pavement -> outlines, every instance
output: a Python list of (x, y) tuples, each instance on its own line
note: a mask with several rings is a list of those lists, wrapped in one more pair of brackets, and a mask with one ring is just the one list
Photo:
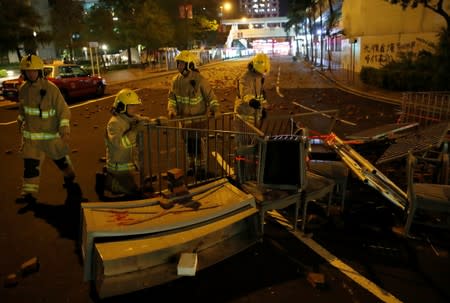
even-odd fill
[[(316, 71), (323, 77), (334, 83), (340, 89), (363, 97), (389, 103), (397, 104), (401, 104), (402, 92), (384, 90), (380, 88), (363, 83), (359, 78), (359, 73), (352, 73), (347, 70), (333, 66), (331, 70), (326, 66), (321, 67), (312, 65), (307, 63), (311, 69)], [(121, 82), (127, 82), (139, 79), (146, 79), (162, 75), (163, 74), (175, 74), (177, 70), (171, 70), (157, 69), (153, 70), (149, 68), (144, 69), (140, 68), (132, 68), (123, 70), (109, 71), (101, 75), (106, 79), (107, 84), (111, 85), (120, 83)], [(205, 65), (208, 66), (215, 64), (217, 62), (213, 62)]]
[[(382, 89), (369, 85), (363, 83), (359, 78), (359, 73), (353, 73), (347, 70), (334, 66), (329, 70), (325, 63), (324, 67), (317, 66), (319, 65), (314, 66), (307, 62), (313, 70), (314, 70), (322, 76), (332, 82), (342, 90), (367, 98), (390, 103), (401, 104), (402, 92), (390, 91)], [(163, 68), (151, 68), (149, 67), (145, 69), (141, 68), (134, 68), (118, 70), (111, 70), (101, 74), (101, 76), (105, 78), (108, 85), (118, 84), (122, 82), (127, 82), (140, 79), (148, 79), (166, 74), (175, 74), (177, 70), (167, 70)], [(15, 78), (19, 75), (16, 72), (6, 78), (0, 78), (0, 84), (3, 80)], [(0, 96), (0, 107), (3, 103), (7, 105), (11, 103)], [(219, 62), (211, 62), (205, 66), (209, 66)]]

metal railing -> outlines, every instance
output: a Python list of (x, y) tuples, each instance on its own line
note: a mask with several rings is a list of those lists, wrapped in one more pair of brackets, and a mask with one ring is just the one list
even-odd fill
[(139, 136), (139, 151), (140, 183), (147, 188), (151, 187), (154, 192), (161, 193), (168, 188), (167, 171), (176, 168), (183, 169), (185, 183), (188, 187), (224, 177), (233, 177), (237, 182), (258, 181), (260, 170), (260, 158), (265, 137), (281, 135), (295, 135), (302, 129), (312, 129), (311, 135), (322, 134), (328, 136), (336, 120), (337, 110), (329, 111), (276, 116), (271, 116), (265, 119), (259, 127), (253, 125), (242, 119), (240, 115), (233, 113), (226, 113), (216, 117), (199, 116), (180, 119), (166, 120), (165, 125), (148, 124), (145, 130)]
[(450, 121), (450, 92), (405, 92), (402, 97), (402, 108), (401, 115), (399, 118), (399, 123), (412, 122), (416, 122), (424, 127), (433, 124), (445, 121)]
[[(235, 162), (242, 160), (242, 155), (238, 155), (244, 146), (253, 146), (252, 162), (257, 164), (257, 158), (260, 151), (260, 145), (262, 141), (262, 133), (233, 113), (226, 113), (214, 118), (203, 116), (192, 117), (183, 119), (168, 120), (166, 125), (157, 125), (149, 124), (139, 137), (139, 152), (141, 185), (146, 184), (147, 189), (150, 185), (155, 192), (163, 193), (167, 188), (167, 171), (174, 168), (183, 169), (186, 186), (191, 186), (216, 179), (236, 176), (235, 168), (240, 166)], [(257, 176), (252, 176), (256, 181)]]

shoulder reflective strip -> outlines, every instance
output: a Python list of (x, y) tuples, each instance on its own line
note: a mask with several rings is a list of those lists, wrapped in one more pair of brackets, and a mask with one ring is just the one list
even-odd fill
[(214, 106), (219, 106), (219, 104), (218, 100), (213, 100), (210, 102), (210, 106), (216, 107)]
[(29, 183), (24, 183), (22, 187), (22, 191), (25, 192), (38, 192), (39, 186), (40, 185)]
[(62, 119), (60, 122), (60, 126), (69, 126), (70, 124), (70, 120), (68, 119)]
[(134, 171), (136, 167), (135, 167), (134, 163), (112, 163), (108, 162), (107, 165), (106, 165), (109, 170), (114, 171)]
[(17, 120), (22, 121), (24, 120), (24, 117), (22, 115), (18, 115), (18, 116)]
[(125, 135), (124, 135), (121, 140), (123, 146), (127, 148), (131, 148), (133, 146), (130, 141), (128, 137)]
[(174, 106), (176, 106), (176, 102), (177, 104), (176, 100), (172, 99), (169, 99), (168, 101), (169, 105)]
[(54, 139), (59, 137), (59, 134), (57, 133), (35, 133), (27, 131), (23, 131), (23, 137), (27, 139), (36, 140), (47, 140)]

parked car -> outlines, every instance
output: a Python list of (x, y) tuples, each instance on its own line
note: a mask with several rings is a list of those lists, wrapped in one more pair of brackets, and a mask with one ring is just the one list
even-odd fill
[[(79, 65), (73, 64), (66, 64), (58, 61), (57, 63), (44, 65), (44, 75), (47, 79), (55, 84), (60, 90), (67, 102), (74, 98), (89, 96), (101, 96), (104, 94), (106, 85), (105, 79), (101, 77), (91, 75)], [(2, 88), (3, 96), (7, 99), (18, 101), (18, 89), (23, 82), (22, 75), (16, 79), (3, 81)]]
[(23, 82), (23, 77), (21, 74), (18, 78), (14, 79), (9, 79), (2, 82), (2, 94), (4, 98), (10, 100), (14, 101), (18, 101), (18, 89)]

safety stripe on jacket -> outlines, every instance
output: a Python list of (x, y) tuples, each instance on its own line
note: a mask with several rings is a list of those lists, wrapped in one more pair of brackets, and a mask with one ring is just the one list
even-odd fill
[(106, 165), (107, 169), (111, 171), (121, 172), (122, 171), (132, 171), (136, 170), (136, 167), (134, 163), (114, 163), (108, 162)]
[(203, 100), (203, 96), (200, 95), (196, 97), (185, 97), (177, 95), (177, 100), (170, 99), (169, 102), (172, 105), (176, 106), (176, 103), (186, 104), (195, 105), (200, 104)]
[(133, 145), (129, 138), (125, 135), (123, 136), (122, 136), (121, 140), (122, 144), (125, 148), (129, 148), (133, 147)]
[(39, 188), (39, 185), (30, 183), (24, 183), (22, 187), (22, 191), (25, 193), (33, 193), (38, 192)]
[(24, 106), (24, 110), (25, 114), (32, 116), (39, 116), (45, 119), (49, 118), (50, 117), (54, 117), (56, 114), (56, 110), (54, 109), (50, 109), (47, 111), (43, 111), (39, 108), (33, 107)]
[(60, 137), (59, 133), (43, 133), (45, 132), (36, 133), (23, 130), (23, 137), (27, 139), (36, 140), (51, 140)]
[(68, 119), (61, 119), (60, 123), (60, 127), (65, 126), (69, 126), (70, 124), (70, 120)]

